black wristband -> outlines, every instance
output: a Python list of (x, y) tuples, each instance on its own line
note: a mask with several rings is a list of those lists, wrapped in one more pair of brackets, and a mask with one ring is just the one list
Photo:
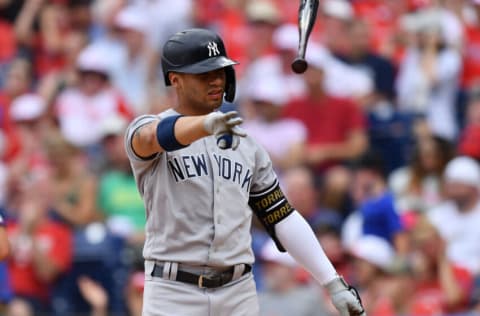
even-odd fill
[(157, 140), (159, 144), (166, 152), (178, 150), (186, 147), (189, 145), (184, 145), (178, 142), (175, 136), (174, 128), (176, 121), (183, 115), (178, 115), (174, 116), (170, 116), (163, 119), (158, 123), (156, 131)]

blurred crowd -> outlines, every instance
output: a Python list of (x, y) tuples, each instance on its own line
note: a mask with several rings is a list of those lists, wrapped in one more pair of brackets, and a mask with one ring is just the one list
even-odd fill
[[(0, 239), (6, 230), (11, 254), (0, 265), (0, 314), (10, 316), (51, 315), (142, 315), (144, 210), (123, 146), (123, 132), (131, 118), (144, 113), (158, 113), (176, 103), (172, 92), (164, 86), (160, 62), (162, 45), (171, 34), (188, 27), (207, 27), (223, 36), (229, 56), (237, 61), (237, 98), (233, 104), (223, 104), (224, 109), (237, 109), (245, 119), (244, 129), (268, 150), (284, 191), (293, 206), (307, 219), (332, 262), (349, 283), (358, 288), (369, 316), (424, 316), (480, 313), (480, 0), (322, 0), (307, 51), (308, 70), (302, 75), (293, 74), (290, 67), (298, 47), (297, 15), (299, 0), (0, 0), (0, 215), (4, 220)], [(254, 268), (262, 316), (297, 316), (336, 315), (321, 287), (287, 254), (279, 253), (256, 220), (252, 230), (256, 261)]]

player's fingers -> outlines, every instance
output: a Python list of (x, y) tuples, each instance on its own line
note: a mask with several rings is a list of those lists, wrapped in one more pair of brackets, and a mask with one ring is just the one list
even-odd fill
[(236, 150), (238, 147), (240, 143), (240, 137), (239, 137), (236, 135), (232, 135), (232, 142), (231, 146), (232, 150)]
[(230, 127), (233, 126), (238, 125), (243, 123), (243, 119), (239, 117), (233, 117), (235, 118), (230, 118), (225, 124)]
[(237, 135), (241, 137), (246, 137), (247, 135), (246, 131), (240, 127), (239, 126), (235, 126), (231, 128), (232, 133), (235, 135)]
[(235, 117), (238, 117), (238, 112), (236, 111), (231, 111), (224, 113), (224, 115), (223, 116), (225, 120), (228, 120)]

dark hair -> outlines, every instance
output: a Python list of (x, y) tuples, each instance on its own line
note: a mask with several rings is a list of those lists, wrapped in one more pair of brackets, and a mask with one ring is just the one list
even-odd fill
[[(439, 160), (438, 170), (434, 170), (438, 175), (442, 174), (448, 162), (453, 158), (455, 153), (453, 144), (446, 139), (439, 136), (433, 135), (430, 140), (434, 143), (435, 148), (438, 153), (436, 156)], [(409, 187), (413, 189), (419, 189), (423, 178), (427, 175), (427, 171), (423, 168), (420, 157), (420, 142), (417, 141), (416, 145), (415, 145), (410, 166), (412, 170), (411, 174), (412, 174), (410, 183)]]
[(368, 151), (361, 156), (357, 159), (353, 161), (351, 166), (354, 171), (367, 170), (373, 172), (381, 177), (385, 179), (387, 173), (386, 170), (384, 161), (382, 157), (378, 152), (372, 151)]

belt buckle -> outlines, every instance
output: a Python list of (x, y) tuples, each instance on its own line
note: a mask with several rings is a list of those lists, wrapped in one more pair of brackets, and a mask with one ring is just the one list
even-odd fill
[(205, 275), (201, 274), (198, 279), (198, 287), (200, 288), (204, 288), (203, 284), (203, 280), (204, 276)]

